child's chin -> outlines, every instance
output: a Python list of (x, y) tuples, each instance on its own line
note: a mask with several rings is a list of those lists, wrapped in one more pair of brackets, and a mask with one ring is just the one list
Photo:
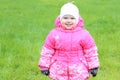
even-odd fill
[(65, 28), (67, 29), (72, 29), (74, 27), (69, 26), (67, 27)]
[(65, 28), (68, 30), (73, 29), (71, 28)]

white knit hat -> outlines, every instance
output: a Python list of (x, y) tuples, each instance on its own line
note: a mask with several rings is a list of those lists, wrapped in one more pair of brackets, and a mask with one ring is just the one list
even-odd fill
[(79, 13), (79, 9), (77, 8), (78, 7), (71, 3), (67, 3), (65, 4), (61, 7), (60, 16), (60, 20), (61, 20), (63, 16), (68, 14), (74, 16), (76, 19), (77, 24), (78, 23)]

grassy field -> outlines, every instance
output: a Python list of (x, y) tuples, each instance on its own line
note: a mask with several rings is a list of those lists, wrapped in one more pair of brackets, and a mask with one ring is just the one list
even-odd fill
[[(40, 57), (40, 53), (42, 45), (46, 36), (53, 27), (54, 29), (54, 22), (56, 18), (59, 14), (60, 7), (66, 2), (69, 1), (74, 1), (72, 0), (66, 0), (68, 1), (62, 0), (0, 0), (0, 80), (50, 80), (45, 76), (41, 74), (37, 65)], [(120, 0), (75, 0), (74, 3), (79, 7), (80, 13), (84, 20), (86, 29), (92, 34), (98, 47), (99, 51), (99, 55), (101, 67), (100, 67), (98, 75), (94, 78), (92, 77), (88, 80), (120, 80), (120, 35), (120, 8), (119, 3), (120, 5)]]

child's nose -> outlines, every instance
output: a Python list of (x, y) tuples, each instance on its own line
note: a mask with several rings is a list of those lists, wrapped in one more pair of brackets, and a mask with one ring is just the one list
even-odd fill
[(71, 19), (66, 20), (69, 22), (71, 22)]

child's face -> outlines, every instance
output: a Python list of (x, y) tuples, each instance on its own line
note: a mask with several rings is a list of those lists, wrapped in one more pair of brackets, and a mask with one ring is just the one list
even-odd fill
[(74, 16), (70, 15), (66, 15), (62, 17), (61, 22), (62, 26), (66, 29), (71, 29), (76, 26), (77, 22), (76, 23), (76, 18)]

